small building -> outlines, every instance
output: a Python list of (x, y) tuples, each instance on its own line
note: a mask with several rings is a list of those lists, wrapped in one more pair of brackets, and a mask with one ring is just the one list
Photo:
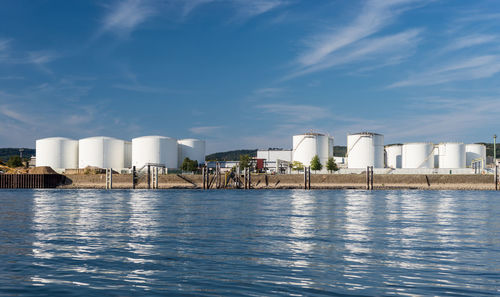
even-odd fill
[[(287, 171), (288, 164), (292, 162), (292, 150), (287, 150), (280, 148), (270, 148), (267, 150), (258, 150), (256, 159), (259, 160), (259, 159), (263, 160), (263, 167), (262, 169), (266, 172), (281, 172), (283, 173)], [(279, 170), (276, 169), (278, 166)]]

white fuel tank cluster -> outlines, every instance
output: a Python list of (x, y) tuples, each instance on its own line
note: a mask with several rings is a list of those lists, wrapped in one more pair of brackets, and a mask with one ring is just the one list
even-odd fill
[[(434, 168), (453, 169), (470, 168), (474, 163), (478, 163), (483, 168), (486, 161), (486, 146), (483, 144), (466, 144), (458, 142), (445, 142), (437, 144), (426, 142), (418, 142), (416, 143), (409, 143), (385, 146), (385, 151), (386, 167), (396, 169), (400, 168), (409, 169), (430, 169)], [(401, 159), (401, 162), (396, 161)]]
[(429, 142), (417, 142), (398, 144), (393, 144), (384, 146), (384, 136), (378, 133), (366, 132), (347, 134), (347, 169), (365, 169), (369, 166), (376, 168), (409, 169), (458, 169), (474, 167), (484, 168), (486, 163), (486, 146), (483, 144), (466, 144), (459, 142), (445, 142), (437, 144)]
[(103, 136), (98, 136), (76, 140), (59, 137), (47, 138), (36, 140), (36, 152), (37, 166), (49, 166), (56, 170), (85, 168), (89, 166), (103, 168), (125, 169), (135, 166), (138, 170), (149, 164), (173, 169), (178, 168), (186, 157), (201, 164), (205, 162), (205, 140), (189, 139), (178, 140), (174, 138), (162, 136), (146, 136), (135, 138), (129, 141)]

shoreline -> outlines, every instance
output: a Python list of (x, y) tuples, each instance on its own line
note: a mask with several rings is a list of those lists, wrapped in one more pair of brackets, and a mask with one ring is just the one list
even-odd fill
[[(493, 175), (405, 175), (381, 174), (374, 176), (373, 190), (495, 190)], [(313, 174), (311, 178), (311, 190), (334, 190), (357, 189), (366, 190), (366, 174)], [(274, 175), (254, 174), (251, 179), (251, 189), (304, 189), (304, 178), (302, 174), (286, 175)], [(59, 189), (106, 189), (106, 178), (104, 174), (87, 175), (83, 174), (64, 175), (66, 179), (65, 184), (57, 187)], [(158, 189), (202, 189), (202, 175), (179, 175), (171, 174), (169, 175), (160, 175), (158, 181)], [(112, 189), (132, 189), (132, 176), (128, 174), (115, 174), (113, 178)], [(142, 176), (136, 185), (136, 189), (148, 189), (146, 176)], [(220, 189), (238, 189), (232, 186)]]

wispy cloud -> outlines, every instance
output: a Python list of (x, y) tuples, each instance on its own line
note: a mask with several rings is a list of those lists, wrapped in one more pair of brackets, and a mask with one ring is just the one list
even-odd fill
[(147, 19), (156, 14), (156, 9), (154, 6), (152, 1), (148, 0), (125, 0), (123, 1), (116, 2), (111, 7), (110, 5), (108, 14), (104, 17), (101, 32), (105, 32), (107, 31), (112, 32), (121, 36), (126, 36), (147, 20)]
[(309, 66), (317, 64), (334, 52), (340, 49), (350, 45), (379, 31), (389, 25), (402, 10), (398, 9), (401, 5), (408, 4), (415, 2), (414, 0), (379, 0), (374, 1), (367, 1), (359, 16), (353, 22), (346, 26), (341, 28), (317, 35), (312, 37), (308, 43), (309, 49), (298, 57), (298, 62), (304, 66)]
[(220, 3), (232, 5), (236, 11), (235, 21), (244, 21), (262, 14), (264, 14), (277, 8), (288, 4), (288, 1), (280, 0), (184, 0), (182, 7), (182, 14), (184, 17), (188, 15), (193, 11), (198, 8), (206, 4), (215, 3)]
[(449, 45), (444, 48), (444, 51), (449, 51), (458, 50), (471, 47), (489, 43), (491, 43), (498, 40), (497, 36), (493, 35), (481, 34), (472, 34), (474, 35), (469, 35), (458, 38), (452, 41)]
[(288, 4), (288, 1), (278, 0), (254, 0), (250, 1), (246, 0), (232, 0), (237, 6), (239, 16), (245, 18), (249, 18), (257, 16), (268, 12), (281, 6)]
[(164, 93), (169, 91), (168, 89), (155, 87), (148, 86), (136, 84), (129, 85), (125, 84), (115, 84), (114, 83), (113, 88), (122, 89), (122, 90), (131, 91), (143, 93)]
[(270, 113), (278, 115), (286, 119), (287, 122), (307, 122), (324, 118), (330, 116), (330, 112), (325, 108), (311, 105), (304, 105), (282, 104), (265, 104), (256, 106), (260, 110), (265, 113)]
[(188, 130), (194, 134), (202, 135), (206, 135), (211, 134), (218, 130), (222, 128), (221, 126), (199, 126), (195, 127), (192, 127)]
[[(375, 60), (375, 65), (370, 66), (370, 69), (395, 64), (399, 62), (413, 53), (421, 37), (419, 37), (421, 30), (413, 29), (396, 34), (382, 37), (366, 39), (358, 42), (354, 45), (350, 46), (346, 51), (341, 51), (337, 54), (331, 54), (323, 59), (321, 63), (316, 63), (307, 67), (303, 67), (296, 71), (285, 77), (285, 79), (296, 77), (341, 65), (351, 63), (369, 60)], [(368, 69), (365, 65), (364, 70)]]
[[(306, 48), (297, 58), (295, 62), (296, 69), (289, 75), (285, 79), (291, 78), (326, 69), (338, 65), (352, 62), (360, 59), (364, 59), (367, 55), (388, 51), (393, 54), (396, 48), (406, 48), (410, 46), (414, 46), (418, 41), (419, 30), (410, 30), (397, 34), (390, 35), (385, 37), (378, 37), (367, 40), (370, 37), (380, 32), (392, 24), (401, 13), (411, 8), (418, 1), (412, 0), (371, 0), (366, 2), (359, 15), (350, 23), (344, 26), (322, 32), (309, 37), (306, 42)], [(403, 46), (399, 46), (402, 42)]]
[(388, 88), (429, 85), (436, 85), (456, 81), (472, 80), (490, 77), (500, 72), (500, 56), (496, 55), (482, 55), (484, 56), (469, 57), (443, 65), (443, 66), (415, 75), (409, 77), (409, 78), (392, 84)]

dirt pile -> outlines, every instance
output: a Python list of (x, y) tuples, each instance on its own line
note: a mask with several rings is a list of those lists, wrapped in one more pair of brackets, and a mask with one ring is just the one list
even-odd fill
[(51, 168), (51, 167), (46, 166), (42, 166), (40, 167), (36, 167), (29, 169), (28, 173), (31, 174), (56, 174), (58, 173)]

